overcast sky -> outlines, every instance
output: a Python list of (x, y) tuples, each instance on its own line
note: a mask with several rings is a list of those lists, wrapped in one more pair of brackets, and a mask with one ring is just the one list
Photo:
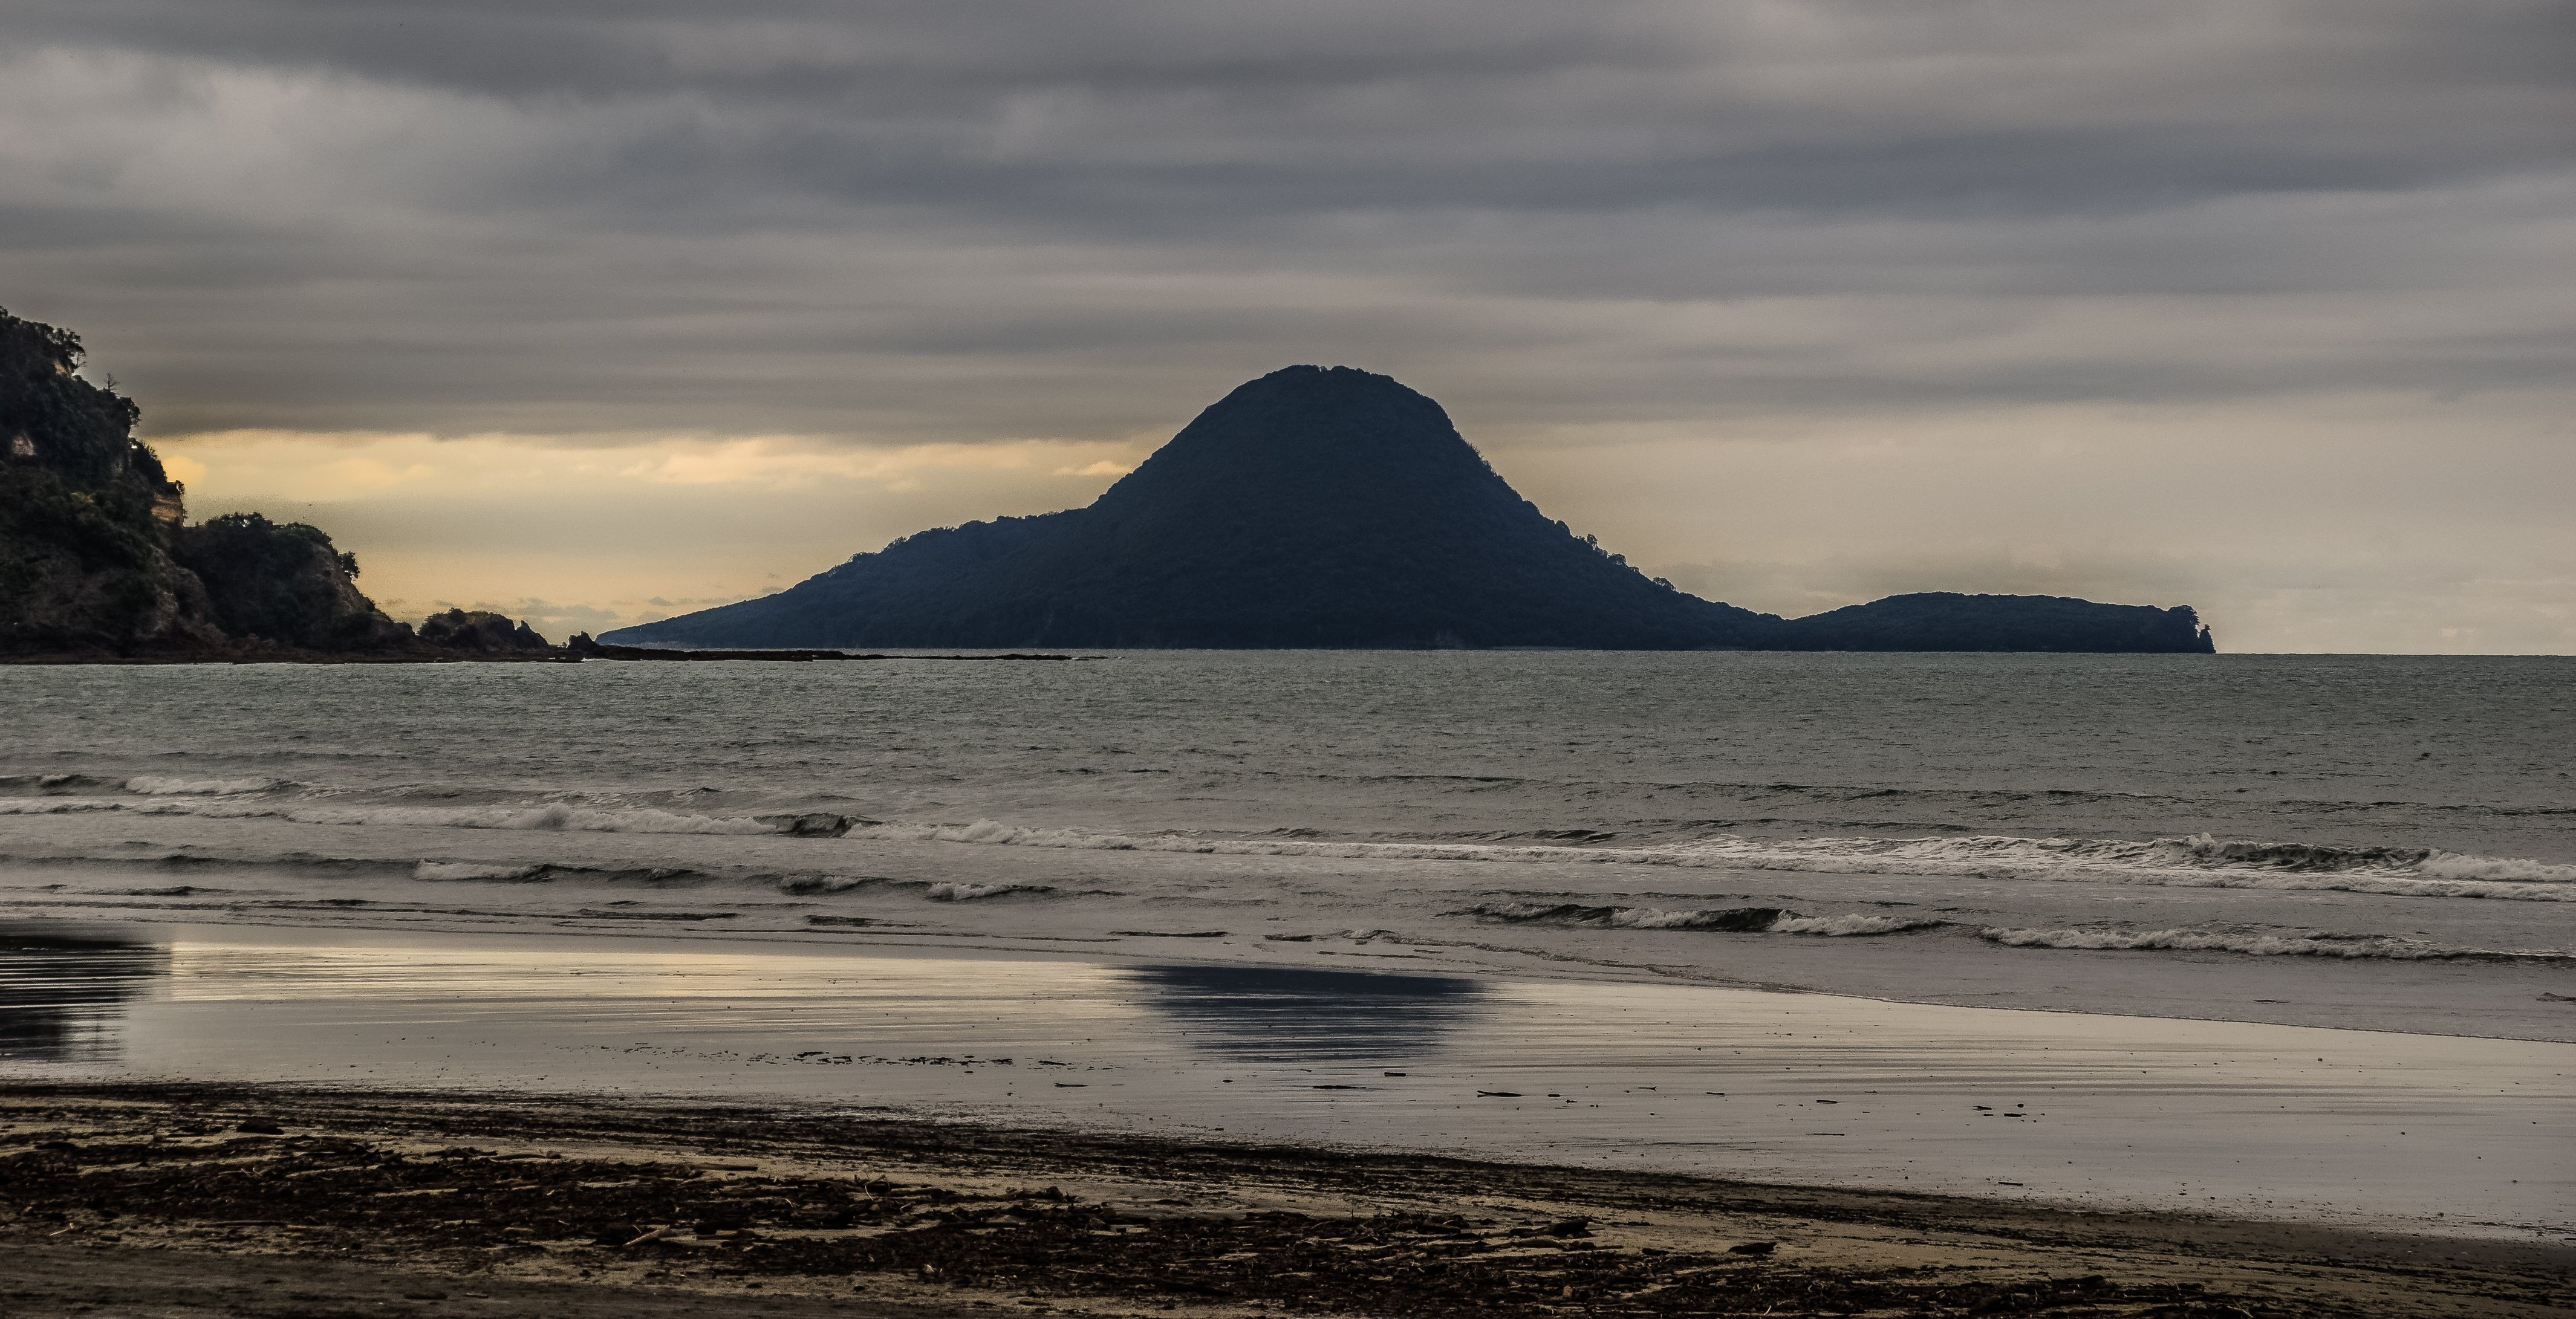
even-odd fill
[(0, 30), (0, 306), (79, 331), (188, 483), (196, 517), (247, 507), (318, 522), (367, 566), (361, 584), (402, 618), (451, 602), (529, 612), (555, 637), (771, 590), (923, 526), (1081, 505), (1235, 383), (1289, 363), (1360, 365), (1429, 393), (1540, 507), (1700, 595), (1792, 615), (1905, 590), (2045, 592), (2201, 608), (2226, 650), (2576, 652), (2576, 5), (2564, 0), (1821, 0), (1279, 3), (446, 0), (6, 0)]

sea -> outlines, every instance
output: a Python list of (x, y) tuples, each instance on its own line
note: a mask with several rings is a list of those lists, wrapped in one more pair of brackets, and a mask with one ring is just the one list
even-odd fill
[(1053, 661), (966, 660), (918, 653), (856, 662), (105, 666), (0, 668), (0, 915), (14, 932), (169, 926), (618, 937), (672, 947), (713, 940), (977, 955), (1036, 952), (1108, 964), (1772, 989), (1896, 1002), (2553, 1041), (2576, 1040), (2576, 659), (2382, 656), (1120, 651)]

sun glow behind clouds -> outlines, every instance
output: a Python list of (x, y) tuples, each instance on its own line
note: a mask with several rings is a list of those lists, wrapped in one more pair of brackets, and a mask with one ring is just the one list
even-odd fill
[(393, 615), (409, 622), (447, 607), (492, 608), (531, 618), (551, 639), (659, 618), (782, 589), (842, 559), (921, 529), (1008, 514), (1040, 513), (1087, 503), (1142, 458), (1145, 443), (1029, 439), (981, 445), (923, 444), (876, 448), (831, 448), (804, 437), (474, 435), (445, 440), (430, 434), (238, 430), (160, 440), (166, 464), (187, 486), (191, 519), (244, 510), (319, 524), (362, 562), (361, 586)]
[[(2313, 398), (2253, 416), (2227, 406), (2061, 404), (1888, 416), (1735, 419), (1726, 423), (1545, 424), (1473, 396), (1454, 401), (1462, 431), (1539, 507), (1697, 595), (1793, 617), (1910, 590), (2083, 595), (2132, 603), (2195, 604), (2229, 650), (2563, 653), (2576, 647), (2576, 562), (2548, 551), (2576, 461), (2536, 397), (2498, 393), (2439, 403), (2392, 393)], [(1141, 461), (1164, 437), (855, 446), (845, 439), (802, 436), (433, 434), (238, 430), (157, 441), (197, 518), (248, 510), (319, 524), (363, 563), (362, 588), (405, 621), (455, 605), (530, 617), (549, 638), (645, 622), (786, 588), (849, 557), (926, 528), (1083, 506)], [(2443, 525), (2420, 508), (2426, 499), (2480, 507), (2475, 526)]]

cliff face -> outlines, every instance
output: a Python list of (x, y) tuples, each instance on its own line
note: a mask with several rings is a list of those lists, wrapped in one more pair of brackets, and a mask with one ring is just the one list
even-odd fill
[(1521, 498), (1457, 433), (1438, 404), (1383, 375), (1307, 366), (1278, 371), (1235, 389), (1086, 509), (923, 532), (849, 561), (780, 594), (607, 634), (601, 640), (631, 646), (846, 648), (941, 647), (1547, 647), (1627, 649), (2206, 651), (2212, 647), (2191, 612), (2042, 597), (1911, 595), (1792, 622), (1697, 598), (1646, 576)]
[(246, 641), (330, 652), (417, 646), (410, 629), (383, 615), (354, 585), (355, 562), (334, 550), (327, 535), (305, 524), (273, 524), (256, 514), (234, 514), (186, 528), (182, 492), (149, 447), (130, 434), (141, 413), (131, 401), (77, 377), (82, 345), (73, 333), (0, 313), (0, 651), (144, 653), (225, 650)]
[(0, 647), (20, 650), (206, 646), (225, 641), (202, 583), (174, 561), (169, 551), (170, 514), (180, 507), (180, 486), (168, 479), (155, 454), (129, 434), (140, 412), (130, 401), (76, 377), (81, 345), (71, 333), (0, 313), (0, 463)]

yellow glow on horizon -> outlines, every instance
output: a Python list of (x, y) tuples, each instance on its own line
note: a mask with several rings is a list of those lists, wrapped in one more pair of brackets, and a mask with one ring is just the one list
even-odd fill
[(1013, 440), (864, 447), (808, 436), (433, 434), (422, 432), (323, 432), (253, 429), (164, 437), (152, 442), (174, 477), (185, 482), (191, 520), (247, 511), (318, 525), (361, 561), (360, 587), (397, 619), (411, 622), (449, 607), (488, 608), (530, 619), (549, 639), (646, 622), (775, 591), (898, 536), (965, 521), (1080, 507), (1141, 460), (1154, 441)]

